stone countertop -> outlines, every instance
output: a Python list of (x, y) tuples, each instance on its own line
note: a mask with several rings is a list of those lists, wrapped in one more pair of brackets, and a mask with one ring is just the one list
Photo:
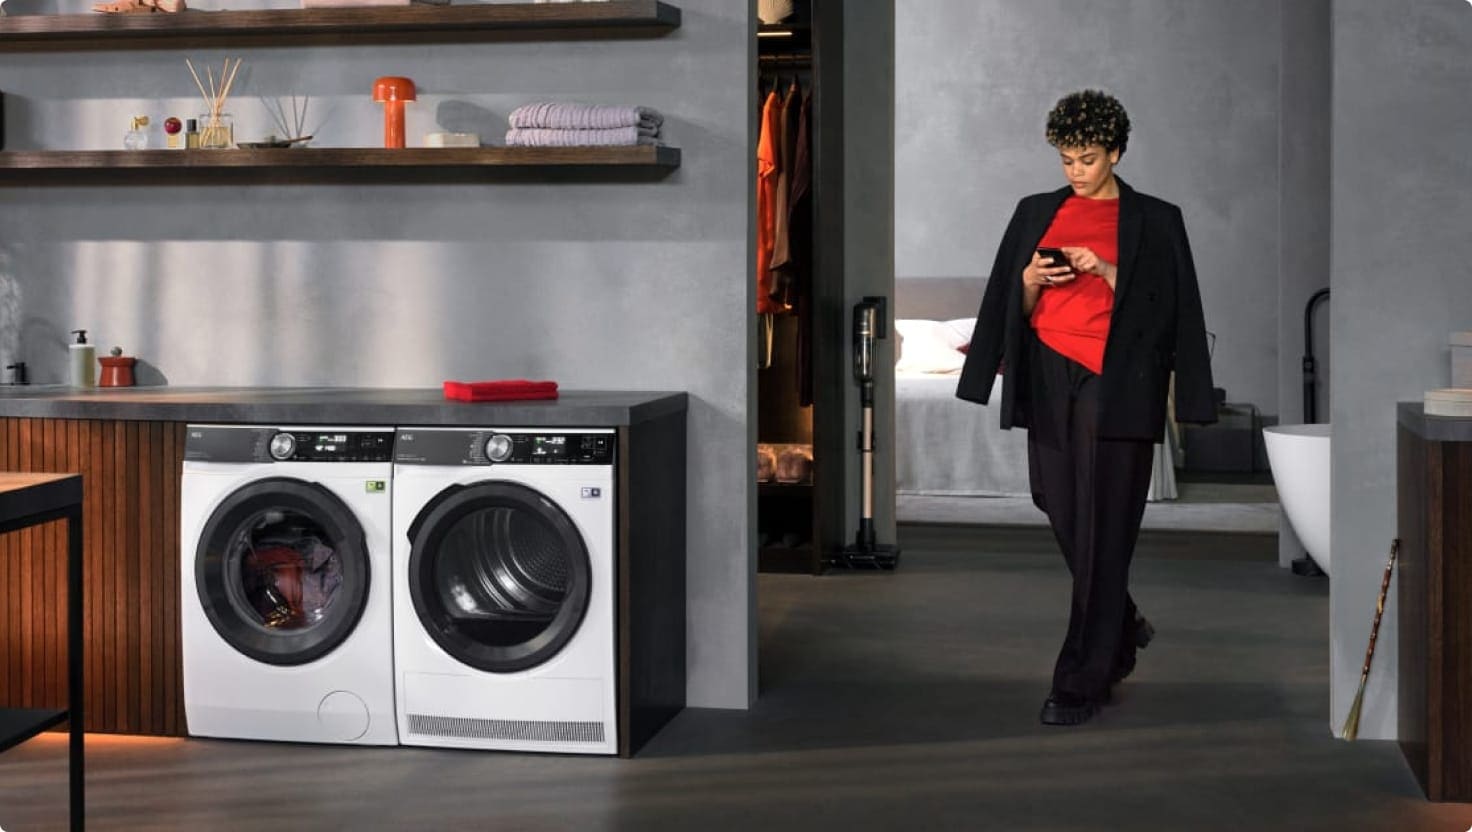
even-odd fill
[(1425, 415), (1424, 403), (1419, 401), (1398, 402), (1397, 409), (1397, 423), (1404, 426), (1426, 440), (1442, 442), (1472, 442), (1472, 419)]
[(446, 400), (440, 388), (404, 388), (139, 387), (80, 390), (64, 386), (0, 386), (0, 417), (261, 424), (275, 426), (300, 425), (331, 425), (543, 427), (615, 427), (631, 425), (687, 408), (686, 393), (564, 390), (556, 400), (471, 403)]

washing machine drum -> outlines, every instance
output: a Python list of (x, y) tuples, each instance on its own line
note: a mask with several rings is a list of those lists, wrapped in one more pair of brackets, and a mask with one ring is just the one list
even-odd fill
[(361, 618), (370, 585), (369, 562), (363, 530), (348, 506), (321, 485), (289, 478), (269, 478), (253, 482), (229, 494), (209, 517), (199, 540), (195, 560), (196, 588), (205, 613), (217, 633), (236, 650), (254, 659), (278, 666), (309, 663), (331, 652), (349, 636)]
[(587, 608), (591, 576), (588, 549), (573, 523), (561, 508), (538, 491), (517, 483), (491, 481), (447, 489), (421, 511), (408, 532), (412, 544), (408, 567), (410, 595), (421, 624), (435, 642), (458, 661), (488, 672), (512, 672), (540, 665), (556, 655), (578, 630)]

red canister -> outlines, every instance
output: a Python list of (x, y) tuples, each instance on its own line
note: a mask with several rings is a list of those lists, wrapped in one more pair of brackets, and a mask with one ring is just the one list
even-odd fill
[(121, 347), (114, 347), (111, 351), (111, 355), (98, 358), (101, 368), (98, 384), (99, 387), (121, 387), (134, 386), (134, 365), (137, 359), (130, 356), (123, 356)]

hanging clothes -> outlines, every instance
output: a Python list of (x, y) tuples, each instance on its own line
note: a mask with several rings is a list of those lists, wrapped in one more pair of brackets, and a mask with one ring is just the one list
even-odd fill
[(795, 78), (783, 96), (780, 111), (778, 136), (779, 140), (778, 171), (774, 217), (773, 251), (770, 266), (773, 273), (773, 299), (783, 311), (791, 311), (793, 304), (791, 257), (790, 225), (791, 219), (790, 200), (796, 151), (801, 90)]
[(760, 314), (773, 314), (782, 310), (772, 299), (773, 281), (771, 271), (771, 258), (774, 246), (777, 178), (779, 171), (779, 140), (781, 100), (774, 89), (766, 97), (763, 107), (757, 154), (757, 192), (756, 311)]
[(786, 212), (788, 217), (788, 260), (782, 267), (792, 288), (792, 303), (798, 318), (796, 342), (797, 385), (800, 405), (805, 407), (813, 404), (812, 349), (813, 332), (812, 267), (813, 235), (811, 186), (812, 182), (812, 145), (811, 119), (812, 89), (802, 94), (798, 110), (791, 180)]

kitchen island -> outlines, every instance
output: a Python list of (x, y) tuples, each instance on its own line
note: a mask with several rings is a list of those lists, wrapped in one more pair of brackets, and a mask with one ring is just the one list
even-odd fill
[[(86, 390), (46, 386), (0, 386), (0, 470), (20, 472), (77, 471), (84, 477), (85, 689), (86, 731), (169, 736), (185, 736), (180, 650), (180, 475), (187, 423), (250, 424), (282, 427), (354, 425), (615, 428), (618, 446), (620, 639), (624, 645), (643, 639), (655, 622), (640, 619), (629, 592), (680, 586), (678, 620), (684, 621), (684, 481), (686, 395), (660, 392), (564, 391), (557, 400), (483, 403), (447, 402), (439, 389), (142, 387)], [(0, 538), (0, 634), (0, 707), (57, 707), (66, 700), (65, 609), (54, 601), (64, 581), (64, 530), (55, 523)], [(679, 627), (680, 670), (683, 678), (683, 627)]]

